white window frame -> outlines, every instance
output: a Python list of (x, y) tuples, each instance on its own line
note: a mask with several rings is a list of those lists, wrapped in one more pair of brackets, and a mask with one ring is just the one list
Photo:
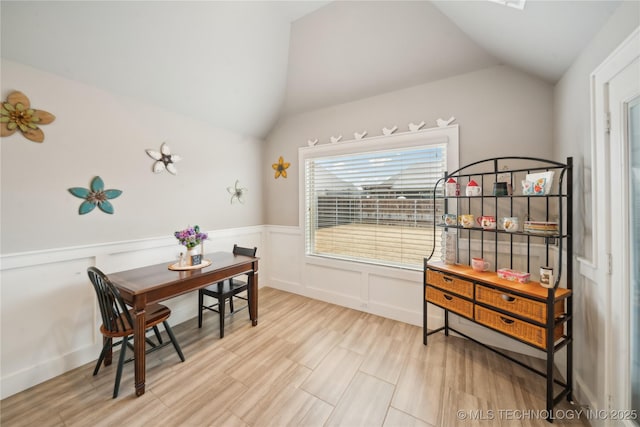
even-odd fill
[[(364, 138), (360, 140), (355, 140), (319, 145), (311, 147), (301, 147), (298, 152), (299, 178), (299, 225), (302, 238), (302, 245), (301, 249), (307, 261), (321, 258), (330, 259), (333, 257), (309, 254), (306, 253), (306, 196), (305, 192), (306, 172), (306, 160), (315, 158), (364, 153), (369, 152), (428, 146), (434, 144), (447, 144), (447, 171), (457, 170), (459, 166), (459, 128), (456, 124), (451, 126), (431, 128), (418, 131)], [(371, 263), (364, 260), (348, 260), (336, 257), (335, 262), (366, 263)], [(413, 267), (393, 266), (381, 263), (387, 267), (417, 270), (422, 268)]]

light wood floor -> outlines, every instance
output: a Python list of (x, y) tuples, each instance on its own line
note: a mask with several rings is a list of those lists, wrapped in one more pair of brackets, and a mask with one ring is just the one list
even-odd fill
[[(171, 346), (147, 356), (147, 393), (136, 399), (133, 389), (133, 364), (126, 364), (118, 399), (111, 399), (115, 370), (115, 363), (92, 376), (93, 362), (1, 401), (0, 423), (3, 427), (14, 426), (279, 426), (291, 425), (322, 426), (551, 426), (544, 421), (535, 419), (535, 415), (515, 412), (544, 409), (544, 379), (479, 346), (460, 338), (438, 334), (430, 337), (428, 347), (422, 344), (421, 328), (269, 288), (261, 288), (259, 326), (250, 328), (247, 310), (239, 312), (228, 324), (225, 338), (219, 340), (217, 314), (206, 314), (203, 328), (199, 331), (196, 318), (173, 327), (187, 360), (181, 364)], [(486, 420), (462, 421), (457, 411), (470, 416), (473, 409)], [(556, 421), (554, 425), (568, 425), (567, 421)], [(572, 420), (573, 425), (583, 425), (581, 421)], [(571, 408), (565, 401), (560, 408)]]

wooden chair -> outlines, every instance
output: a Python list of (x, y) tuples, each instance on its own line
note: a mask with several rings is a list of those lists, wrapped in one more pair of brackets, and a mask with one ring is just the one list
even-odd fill
[[(87, 272), (96, 292), (102, 317), (103, 323), (100, 328), (103, 338), (104, 344), (93, 373), (94, 377), (98, 373), (101, 364), (110, 349), (119, 345), (121, 346), (113, 394), (113, 398), (117, 398), (124, 363), (131, 361), (134, 358), (124, 361), (127, 347), (133, 348), (129, 340), (133, 333), (133, 315), (132, 310), (128, 308), (118, 290), (110, 281), (106, 275), (97, 268), (89, 267)], [(157, 325), (162, 322), (169, 337), (182, 362), (186, 360), (167, 320), (171, 314), (171, 310), (166, 306), (159, 304), (150, 304), (146, 310), (146, 330), (153, 329), (159, 344), (157, 344), (146, 338), (151, 347), (146, 353), (150, 353), (170, 343), (163, 343)], [(113, 338), (122, 338), (119, 342), (113, 344)], [(110, 364), (110, 360), (106, 360), (105, 365)]]
[[(236, 312), (244, 309), (248, 307), (248, 298), (237, 294), (247, 291), (248, 283), (241, 281), (236, 278), (230, 278), (230, 279), (222, 281), (199, 290), (198, 311), (198, 327), (202, 328), (203, 311), (208, 310), (219, 313), (220, 333), (220, 338), (224, 338), (225, 307), (227, 298), (229, 301), (230, 316)], [(233, 248), (233, 255), (241, 255), (254, 257), (257, 251), (257, 247), (251, 248), (240, 247), (236, 244)], [(233, 297), (247, 301), (247, 305), (244, 305), (238, 309), (234, 309)], [(204, 296), (208, 296), (216, 299), (216, 302), (210, 305), (204, 304)]]

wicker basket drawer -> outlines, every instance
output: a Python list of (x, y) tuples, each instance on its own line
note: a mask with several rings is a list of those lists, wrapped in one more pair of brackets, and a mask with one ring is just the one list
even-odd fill
[(427, 283), (437, 287), (468, 298), (473, 298), (473, 283), (455, 276), (450, 276), (438, 271), (428, 270), (427, 275)]
[(453, 295), (450, 295), (437, 289), (427, 286), (426, 300), (468, 318), (473, 319), (473, 303)]
[[(475, 320), (479, 323), (500, 331), (523, 341), (534, 345), (542, 349), (546, 347), (546, 332), (545, 328), (539, 327), (525, 322), (476, 305), (475, 308)], [(563, 333), (563, 324), (559, 324), (554, 331), (554, 342), (561, 338)]]
[[(546, 323), (546, 318), (547, 312), (545, 303), (518, 296), (513, 295), (480, 285), (476, 285), (476, 301), (484, 303), (520, 316), (529, 318), (542, 323)], [(564, 300), (556, 302), (554, 310), (555, 314), (554, 319), (564, 313)]]

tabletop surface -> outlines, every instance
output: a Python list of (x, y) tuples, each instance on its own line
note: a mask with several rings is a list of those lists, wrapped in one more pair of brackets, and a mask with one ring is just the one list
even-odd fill
[(180, 271), (170, 270), (168, 267), (175, 262), (171, 261), (109, 274), (108, 277), (116, 286), (128, 290), (131, 294), (136, 294), (156, 288), (168, 286), (175, 283), (179, 283), (194, 278), (216, 272), (223, 269), (236, 267), (245, 264), (249, 264), (259, 259), (255, 257), (236, 255), (230, 252), (215, 252), (206, 254), (202, 258), (211, 261), (211, 265), (195, 270)]

